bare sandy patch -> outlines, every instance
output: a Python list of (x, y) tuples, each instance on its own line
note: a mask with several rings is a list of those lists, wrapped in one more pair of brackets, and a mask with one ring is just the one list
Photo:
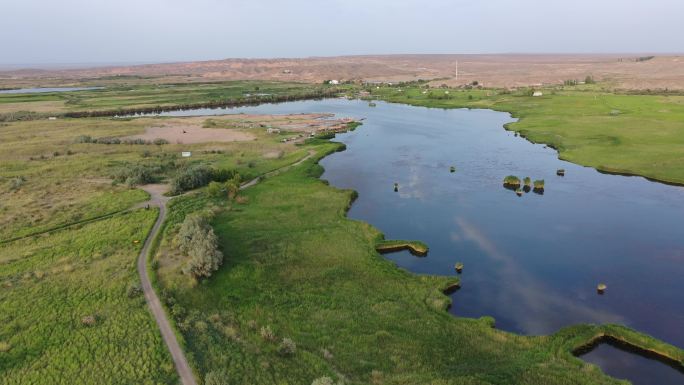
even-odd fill
[(134, 139), (153, 140), (159, 138), (164, 139), (171, 143), (192, 144), (197, 143), (220, 142), (227, 142), (250, 141), (257, 138), (253, 135), (238, 129), (218, 128), (205, 128), (200, 125), (202, 124), (188, 118), (187, 120), (171, 121), (152, 126), (146, 128), (144, 134), (128, 137)]
[[(299, 133), (301, 138), (306, 133), (311, 133), (335, 131), (344, 131), (349, 123), (356, 120), (349, 118), (334, 118), (334, 114), (324, 113), (304, 113), (300, 114), (276, 115), (236, 114), (175, 118), (170, 119), (146, 118), (142, 121), (146, 123), (145, 133), (127, 137), (127, 139), (142, 139), (148, 141), (152, 141), (158, 138), (166, 140), (170, 143), (179, 143), (186, 144), (216, 142), (234, 142), (255, 140), (257, 136), (256, 131), (261, 130), (268, 134), (276, 134), (292, 132)], [(275, 156), (272, 154), (264, 154), (265, 157)]]

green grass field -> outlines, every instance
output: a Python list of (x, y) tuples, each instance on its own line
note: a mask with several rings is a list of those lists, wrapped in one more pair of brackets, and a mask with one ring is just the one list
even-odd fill
[[(134, 239), (143, 242), (156, 216), (154, 211), (127, 211), (148, 199), (147, 192), (121, 184), (112, 185), (112, 175), (136, 165), (161, 166), (156, 176), (161, 181), (169, 181), (183, 166), (198, 165), (238, 171), (246, 180), (295, 162), (308, 155), (308, 148), (290, 143), (281, 143), (281, 138), (293, 134), (267, 135), (264, 128), (240, 128), (256, 138), (246, 142), (223, 142), (188, 144), (143, 145), (78, 143), (77, 138), (85, 134), (94, 138), (127, 136), (142, 133), (148, 126), (163, 124), (166, 118), (113, 119), (109, 118), (72, 119), (17, 121), (0, 124), (0, 384), (171, 384), (177, 381), (176, 372), (142, 296), (128, 297), (128, 290), (139, 283), (135, 263), (140, 244), (133, 244)], [(180, 151), (193, 151), (193, 158), (181, 158)], [(235, 129), (219, 122), (215, 130)]]
[[(134, 261), (141, 245), (132, 243), (145, 238), (157, 215), (155, 210), (140, 210), (82, 226), (55, 232), (51, 234), (0, 245), (0, 345), (6, 346), (0, 354), (0, 384), (166, 384), (175, 382), (176, 372), (142, 295), (129, 293), (130, 287), (139, 284)], [(94, 324), (90, 325), (83, 317), (94, 317)]]
[(447, 98), (440, 99), (447, 90), (433, 89), (424, 95), (421, 88), (404, 87), (400, 93), (396, 88), (386, 87), (372, 90), (374, 96), (388, 101), (437, 108), (485, 108), (510, 112), (516, 117), (521, 118), (519, 122), (510, 124), (508, 128), (519, 132), (533, 142), (548, 144), (558, 149), (562, 159), (608, 172), (640, 175), (666, 182), (684, 184), (684, 96), (636, 95), (622, 95), (600, 91), (594, 87), (558, 89), (544, 89), (545, 96), (539, 97), (523, 96), (522, 92), (507, 95), (497, 90), (448, 90)]

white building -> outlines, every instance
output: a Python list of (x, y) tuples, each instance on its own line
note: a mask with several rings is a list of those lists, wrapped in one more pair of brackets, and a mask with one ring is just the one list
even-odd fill
[(340, 81), (339, 83), (339, 80), (330, 80), (329, 84), (334, 85), (339, 85)]
[(533, 95), (531, 96), (535, 97), (539, 97), (543, 96), (543, 93), (540, 91), (534, 91)]

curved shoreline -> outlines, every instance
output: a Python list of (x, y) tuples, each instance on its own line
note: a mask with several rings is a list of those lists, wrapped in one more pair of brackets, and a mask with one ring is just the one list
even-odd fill
[[(647, 356), (667, 365), (684, 374), (684, 351), (680, 348), (623, 325), (598, 325), (576, 324), (562, 329), (566, 331), (576, 329), (580, 330), (589, 326), (597, 334), (592, 337), (581, 334), (572, 338), (564, 339), (562, 330), (548, 336), (553, 337), (558, 336), (563, 339), (563, 350), (583, 362), (579, 357), (595, 348), (602, 343), (614, 342), (630, 348), (632, 352)], [(425, 256), (428, 250), (427, 245), (420, 241), (392, 240), (379, 239), (375, 244), (376, 251), (380, 254), (408, 250), (413, 254), (419, 256)], [(449, 309), (452, 305), (450, 295), (461, 289), (460, 279), (456, 278), (453, 282), (448, 283), (439, 289), (449, 300), (445, 310)], [(352, 190), (352, 195), (344, 216), (349, 219), (348, 211), (359, 195), (356, 190)], [(413, 253), (419, 249), (415, 245), (421, 245), (425, 247), (425, 254)], [(341, 147), (337, 151), (346, 151), (346, 144), (336, 141)], [(680, 358), (676, 358), (677, 354), (671, 355), (662, 350), (671, 350), (679, 354)], [(579, 345), (570, 345), (578, 338), (583, 338)], [(320, 155), (316, 161), (317, 163), (331, 153)], [(516, 335), (529, 336), (525, 334), (520, 334), (503, 330), (504, 332)], [(646, 345), (655, 345), (663, 349), (650, 348)], [(563, 160), (556, 148), (558, 159)], [(620, 329), (623, 333), (619, 333), (612, 329)], [(492, 318), (492, 328), (496, 321)], [(363, 222), (371, 226), (376, 227), (371, 223)], [(507, 127), (508, 123), (503, 127), (510, 131)], [(524, 138), (532, 143), (536, 143), (526, 138)], [(513, 117), (513, 113), (507, 112)], [(450, 315), (455, 318), (459, 316)], [(604, 373), (608, 377), (612, 377)]]
[(520, 113), (512, 109), (500, 108), (496, 106), (481, 107), (477, 107), (465, 105), (441, 106), (432, 106), (425, 104), (420, 99), (417, 103), (413, 103), (406, 101), (395, 101), (377, 96), (375, 99), (386, 103), (417, 107), (421, 107), (431, 109), (456, 109), (479, 110), (485, 110), (508, 113), (510, 117), (517, 120), (502, 125), (505, 130), (516, 133), (522, 138), (533, 144), (545, 145), (555, 150), (557, 154), (557, 159), (576, 165), (583, 167), (591, 168), (601, 173), (629, 177), (640, 177), (650, 182), (663, 184), (678, 187), (684, 187), (684, 180), (680, 181), (672, 180), (666, 178), (656, 177), (633, 171), (627, 170), (612, 169), (606, 166), (596, 166), (582, 163), (563, 157), (561, 151), (556, 145), (542, 141), (536, 141), (532, 139), (524, 132), (511, 127), (511, 125), (522, 122), (525, 118), (520, 116)]

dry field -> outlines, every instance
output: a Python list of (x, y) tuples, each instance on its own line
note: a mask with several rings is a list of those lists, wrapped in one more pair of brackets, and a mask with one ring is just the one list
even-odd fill
[(404, 81), (420, 79), (439, 79), (440, 84), (458, 85), (478, 81), (487, 86), (508, 87), (541, 84), (556, 84), (568, 79), (583, 79), (588, 75), (607, 82), (615, 88), (628, 89), (684, 89), (684, 56), (670, 55), (657, 56), (650, 60), (638, 61), (638, 57), (649, 57), (649, 54), (612, 54), (608, 55), (554, 54), (498, 54), (494, 55), (402, 55), (323, 57), (287, 59), (231, 59), (210, 61), (93, 68), (86, 69), (36, 70), (17, 70), (0, 72), (0, 87), (18, 87), (32, 85), (74, 84), (86, 80), (105, 84), (115, 76), (133, 76), (140, 82), (181, 82), (243, 80), (266, 80), (312, 82), (316, 83), (328, 79), (376, 81)]
[(167, 140), (169, 143), (184, 144), (219, 142), (238, 142), (255, 140), (256, 136), (252, 133), (243, 130), (261, 128), (265, 130), (272, 129), (290, 132), (299, 132), (312, 133), (329, 130), (337, 130), (344, 127), (352, 120), (348, 118), (332, 119), (333, 114), (308, 114), (274, 115), (231, 114), (210, 117), (190, 117), (159, 119), (143, 119), (147, 123), (144, 133), (126, 137), (130, 139), (141, 139), (151, 141), (159, 138)]

